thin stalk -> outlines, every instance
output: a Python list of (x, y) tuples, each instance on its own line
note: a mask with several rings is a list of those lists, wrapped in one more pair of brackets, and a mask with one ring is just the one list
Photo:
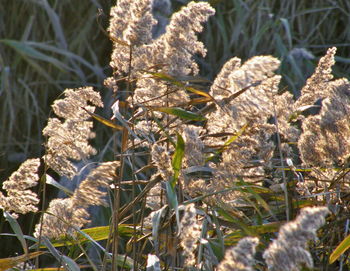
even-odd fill
[[(279, 132), (279, 128), (277, 115), (275, 105), (275, 100), (273, 95), (273, 106), (275, 122), (277, 138), (277, 142), (279, 151), (281, 166), (283, 168), (285, 168), (283, 155), (281, 145), (281, 141)], [(288, 186), (286, 178), (286, 175), (284, 170), (282, 170), (282, 175), (283, 183), (284, 187), (283, 188), (285, 201), (286, 211), (286, 220), (289, 221), (290, 221), (291, 210), (290, 209), (288, 190)]]

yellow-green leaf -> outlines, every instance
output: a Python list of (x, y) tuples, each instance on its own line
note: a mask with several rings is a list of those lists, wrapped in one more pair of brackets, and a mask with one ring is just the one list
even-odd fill
[(329, 263), (331, 264), (337, 260), (342, 254), (349, 249), (350, 245), (350, 235), (348, 235), (336, 248), (332, 253), (329, 258)]
[[(98, 227), (89, 228), (81, 230), (83, 232), (90, 236), (93, 240), (98, 241), (109, 239), (108, 238), (110, 230), (110, 226), (100, 226)], [(58, 240), (53, 240), (51, 244), (55, 247), (69, 246), (73, 245), (77, 242), (81, 243), (89, 241), (86, 237), (80, 234), (78, 236), (74, 242), (71, 238), (65, 237), (64, 237)], [(125, 224), (122, 224), (118, 225), (118, 232), (120, 236), (131, 236), (133, 233), (133, 227)]]
[(83, 108), (89, 115), (98, 121), (107, 126), (118, 130), (123, 130), (123, 127), (114, 123), (113, 122), (98, 115), (94, 113), (87, 110), (88, 109)]
[(172, 161), (172, 166), (174, 173), (174, 177), (171, 184), (172, 184), (172, 187), (175, 187), (177, 180), (179, 176), (182, 165), (182, 161), (184, 156), (185, 148), (185, 144), (184, 140), (180, 134), (177, 134), (177, 140), (175, 152)]
[(146, 71), (146, 72), (151, 74), (155, 77), (162, 80), (170, 83), (177, 86), (185, 89), (188, 91), (196, 94), (202, 96), (209, 98), (210, 100), (214, 100), (212, 96), (208, 93), (198, 89), (188, 86), (179, 80), (167, 74), (159, 72), (154, 72)]
[(34, 252), (22, 255), (15, 257), (6, 258), (0, 259), (0, 271), (4, 271), (8, 269), (12, 268), (19, 264), (28, 260), (39, 256), (45, 253), (47, 253), (43, 251), (36, 251), (38, 252)]

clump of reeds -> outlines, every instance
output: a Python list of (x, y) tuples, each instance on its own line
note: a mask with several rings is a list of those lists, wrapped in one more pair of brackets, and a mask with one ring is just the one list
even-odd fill
[[(47, 138), (44, 157), (45, 171), (49, 168), (71, 179), (79, 173), (74, 162), (87, 159), (97, 152), (90, 140), (94, 138), (92, 117), (116, 133), (110, 162), (100, 162), (66, 199), (52, 199), (35, 228), (34, 235), (39, 243), (42, 236), (52, 239), (72, 237), (90, 222), (89, 206), (105, 205), (111, 212), (110, 231), (102, 237), (94, 232), (98, 240), (108, 239), (106, 247), (102, 249), (105, 258), (99, 262), (105, 270), (110, 261), (114, 271), (118, 265), (123, 269), (130, 259), (130, 268), (152, 270), (185, 268), (189, 270), (253, 270), (255, 264), (254, 255), (259, 241), (257, 237), (242, 238), (246, 235), (270, 235), (278, 231), (277, 223), (289, 218), (298, 204), (324, 206), (326, 201), (319, 199), (320, 188), (328, 188), (327, 192), (333, 193), (339, 179), (333, 176), (330, 185), (319, 185), (316, 172), (332, 171), (334, 165), (344, 169), (342, 178), (346, 178), (350, 148), (349, 139), (349, 84), (346, 79), (332, 80), (331, 68), (334, 63), (335, 48), (329, 49), (296, 99), (287, 92), (281, 93), (279, 89), (281, 78), (277, 73), (281, 61), (272, 56), (255, 56), (242, 63), (238, 56), (229, 59), (206, 91), (191, 84), (191, 79), (199, 73), (199, 67), (195, 60), (198, 55), (205, 56), (206, 48), (196, 37), (215, 10), (206, 2), (191, 2), (173, 15), (163, 35), (152, 36), (156, 21), (152, 13), (152, 0), (134, 1), (121, 0), (112, 10), (108, 32), (113, 42), (113, 50), (110, 64), (114, 73), (104, 83), (119, 97), (107, 104), (113, 104), (114, 119), (110, 120), (94, 114), (95, 106), (103, 106), (99, 93), (90, 87), (64, 90), (65, 98), (56, 100), (52, 107), (57, 117), (50, 118), (43, 133)], [(271, 270), (298, 270), (303, 264), (313, 268), (313, 261), (306, 242), (317, 237), (316, 230), (322, 226), (329, 211), (327, 207), (303, 208), (298, 217), (280, 228), (278, 238), (271, 243), (262, 256), (267, 262), (259, 264)], [(38, 198), (36, 194), (27, 190), (38, 182), (39, 159), (30, 159), (4, 185), (7, 196), (0, 195), (0, 205), (3, 210), (18, 213), (37, 211)], [(304, 194), (296, 188), (303, 184), (315, 201), (302, 202)], [(313, 166), (306, 174), (301, 174), (294, 165), (301, 159), (303, 166)], [(80, 243), (80, 248), (89, 264), (95, 265)], [(337, 205), (341, 202), (334, 196), (326, 202)], [(279, 185), (283, 193), (274, 192), (270, 187)], [(315, 108), (319, 109), (312, 113), (307, 110)]]

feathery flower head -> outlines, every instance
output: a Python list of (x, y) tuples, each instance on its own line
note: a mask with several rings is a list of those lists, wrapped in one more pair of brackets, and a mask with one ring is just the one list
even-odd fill
[(173, 177), (173, 171), (171, 163), (171, 157), (167, 150), (162, 146), (158, 144), (154, 144), (152, 147), (151, 154), (152, 160), (155, 164), (157, 168), (158, 171), (163, 179), (164, 180), (168, 180), (172, 175)]
[(116, 169), (119, 165), (119, 162), (115, 161), (116, 162), (105, 162), (90, 172), (86, 179), (83, 181), (75, 191), (72, 197), (63, 199), (55, 199), (50, 202), (47, 212), (43, 215), (42, 224), (36, 224), (34, 236), (38, 237), (41, 234), (49, 238), (56, 238), (63, 235), (70, 235), (74, 234), (76, 228), (80, 228), (90, 222), (89, 218), (88, 207), (94, 205), (96, 206), (101, 205), (106, 205), (105, 198), (106, 194), (105, 190), (107, 189), (109, 184), (115, 176)]
[(192, 125), (186, 126), (183, 132), (183, 137), (185, 142), (186, 148), (185, 147), (184, 165), (185, 167), (198, 166), (203, 166), (205, 162), (205, 158), (203, 153), (204, 149), (204, 144), (200, 137), (199, 133), (203, 130), (201, 127), (197, 127)]
[[(193, 59), (193, 55), (197, 53), (205, 55), (204, 45), (197, 40), (196, 34), (202, 30), (202, 25), (210, 16), (214, 14), (214, 10), (208, 3), (198, 3), (192, 2), (173, 15), (168, 26), (165, 33), (156, 39), (151, 39), (151, 31), (155, 21), (151, 13), (152, 1), (146, 0), (140, 1), (119, 1), (116, 7), (112, 8), (109, 31), (112, 37), (116, 39), (113, 51), (110, 65), (114, 69), (114, 73), (118, 75), (129, 72), (130, 64), (132, 68), (131, 73), (131, 78), (137, 78), (137, 87), (134, 94), (134, 102), (139, 103), (145, 103), (150, 106), (165, 106), (164, 101), (167, 101), (171, 105), (188, 100), (187, 94), (180, 88), (166, 85), (163, 81), (156, 80), (149, 75), (143, 73), (151, 68), (172, 76), (180, 76), (198, 73), (198, 67)], [(106, 82), (110, 85), (116, 85), (115, 80), (111, 78)], [(125, 21), (125, 17), (132, 17), (129, 21)], [(131, 60), (130, 53), (132, 54)]]
[[(236, 92), (250, 85), (258, 82), (268, 78), (274, 76), (274, 71), (278, 69), (280, 62), (278, 59), (271, 56), (255, 56), (246, 61), (242, 66), (241, 64), (241, 60), (236, 57), (231, 58), (230, 60), (226, 62), (218, 75), (215, 80), (211, 88), (210, 92), (215, 98), (220, 99), (227, 97)], [(260, 96), (257, 92), (254, 96)]]
[(310, 252), (306, 250), (308, 240), (312, 239), (315, 240), (317, 239), (316, 231), (325, 223), (325, 216), (330, 213), (327, 207), (306, 207), (301, 210), (300, 213), (294, 221), (289, 222), (281, 227), (277, 239), (272, 242), (264, 253), (263, 256), (268, 266), (270, 271), (289, 271), (300, 270), (301, 264), (305, 264), (309, 268), (313, 268), (313, 261)]
[(164, 51), (160, 63), (167, 63), (166, 72), (173, 76), (182, 75), (187, 75), (191, 73), (196, 74), (198, 73), (198, 66), (193, 60), (193, 55), (197, 53), (205, 57), (206, 53), (203, 43), (197, 40), (196, 33), (201, 32), (203, 28), (202, 24), (207, 21), (210, 16), (214, 15), (215, 11), (208, 3), (200, 2), (190, 2), (189, 4), (173, 15), (169, 24), (166, 29), (166, 33), (157, 41), (163, 45)]
[(184, 249), (183, 253), (185, 257), (185, 266), (195, 266), (196, 262), (195, 253), (194, 253), (198, 245), (198, 243), (201, 233), (201, 226), (197, 220), (196, 215), (196, 209), (193, 203), (186, 206), (184, 216), (181, 221), (181, 229), (180, 240), (181, 238), (180, 246)]
[[(64, 93), (66, 97), (64, 99), (56, 100), (52, 106), (53, 110), (57, 116), (63, 119), (63, 121), (57, 118), (50, 118), (47, 125), (43, 131), (43, 135), (48, 137), (44, 159), (48, 166), (49, 166), (61, 175), (64, 175), (70, 178), (74, 177), (77, 173), (77, 169), (70, 160), (79, 160), (84, 159), (96, 152), (94, 148), (90, 146), (88, 140), (96, 136), (91, 131), (94, 122), (87, 120), (91, 117), (83, 108), (87, 109), (88, 111), (93, 112), (96, 106), (103, 106), (99, 93), (95, 92), (92, 87), (85, 87), (76, 89), (66, 89)], [(94, 106), (89, 105), (88, 102), (92, 103)]]
[(7, 193), (7, 196), (4, 196), (0, 191), (0, 208), (6, 211), (11, 211), (18, 214), (18, 213), (25, 214), (29, 212), (35, 212), (38, 210), (36, 206), (39, 202), (39, 200), (34, 192), (30, 191), (29, 188), (36, 186), (39, 179), (37, 172), (40, 165), (40, 159), (38, 158), (36, 159), (29, 159), (22, 163), (18, 170), (11, 175), (8, 180), (3, 183), (3, 189), (5, 189)]
[(318, 115), (310, 116), (305, 119), (302, 124), (303, 133), (302, 133), (298, 142), (298, 146), (303, 163), (310, 166), (329, 167), (336, 165), (338, 166), (343, 164), (350, 155), (350, 97), (350, 84), (347, 79), (339, 79), (339, 80), (328, 82), (327, 85), (329, 96), (323, 100), (321, 110)]
[(255, 237), (246, 237), (241, 239), (235, 247), (230, 248), (226, 250), (224, 258), (218, 266), (218, 271), (253, 271), (252, 265), (254, 264), (254, 259), (255, 249), (259, 242), (259, 239)]
[(329, 81), (333, 79), (332, 71), (332, 67), (335, 63), (334, 57), (336, 52), (336, 47), (331, 47), (333, 48), (328, 49), (326, 55), (320, 59), (315, 71), (311, 77), (307, 80), (306, 85), (302, 88), (301, 92), (301, 96), (299, 98), (295, 103), (295, 111), (302, 106), (309, 105), (313, 105), (318, 99), (323, 98), (328, 96), (326, 85)]

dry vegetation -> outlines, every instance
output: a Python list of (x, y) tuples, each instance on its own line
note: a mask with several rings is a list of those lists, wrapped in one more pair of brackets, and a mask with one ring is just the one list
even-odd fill
[[(253, 40), (251, 52), (242, 53), (246, 61), (232, 55), (226, 47), (240, 39), (241, 33), (234, 32), (215, 60), (211, 53), (215, 46), (208, 48), (197, 38), (206, 24), (208, 33), (216, 22), (219, 30), (206, 44), (220, 45), (230, 25), (219, 12), (215, 21), (208, 19), (215, 15), (215, 9), (207, 2), (190, 2), (170, 16), (170, 1), (147, 1), (119, 0), (111, 10), (107, 33), (113, 44), (110, 62), (112, 73), (104, 81), (104, 93), (79, 77), (82, 87), (66, 89), (52, 104), (52, 111), (42, 130), (44, 152), (26, 160), (3, 184), (0, 194), (0, 207), (14, 234), (10, 238), (17, 238), (22, 248), (21, 256), (0, 259), (0, 270), (24, 270), (53, 267), (71, 270), (202, 270), (333, 270), (349, 264), (345, 252), (347, 248), (350, 146), (350, 82), (345, 78), (333, 78), (332, 68), (335, 64), (336, 47), (330, 47), (317, 62), (317, 66), (301, 88), (291, 82), (301, 73), (296, 70), (297, 62), (310, 61), (314, 56), (304, 48), (289, 50), (289, 55), (278, 53), (280, 58), (270, 55), (255, 55), (254, 47), (261, 41)], [(11, 47), (47, 60), (37, 49), (54, 49), (27, 42), (20, 46), (9, 40), (0, 40)], [(29, 228), (23, 234), (20, 216), (33, 211)], [(57, 54), (68, 54), (68, 48), (56, 23), (55, 31), (62, 47)], [(72, 68), (84, 59), (70, 56), (68, 63), (50, 63)], [(48, 187), (57, 188), (64, 197), (48, 198)], [(8, 98), (7, 111), (15, 119), (15, 106)], [(84, 62), (100, 80), (104, 77), (96, 67)], [(41, 7), (55, 18), (47, 1), (41, 1)], [(205, 72), (208, 63), (221, 67), (215, 76), (215, 69)], [(284, 29), (288, 32), (288, 20), (280, 18)], [(75, 184), (64, 186), (57, 182), (61, 179)], [(282, 66), (293, 66), (289, 74)], [(288, 46), (292, 47), (292, 39), (289, 31)], [(246, 18), (237, 19), (243, 27)], [(17, 130), (14, 119), (10, 127)], [(1, 253), (7, 249), (0, 244)], [(208, 62), (201, 59), (208, 54)], [(243, 7), (250, 11), (248, 2)], [(3, 81), (7, 75), (3, 68)], [(26, 125), (33, 123), (30, 117)], [(34, 129), (41, 128), (39, 122)]]

